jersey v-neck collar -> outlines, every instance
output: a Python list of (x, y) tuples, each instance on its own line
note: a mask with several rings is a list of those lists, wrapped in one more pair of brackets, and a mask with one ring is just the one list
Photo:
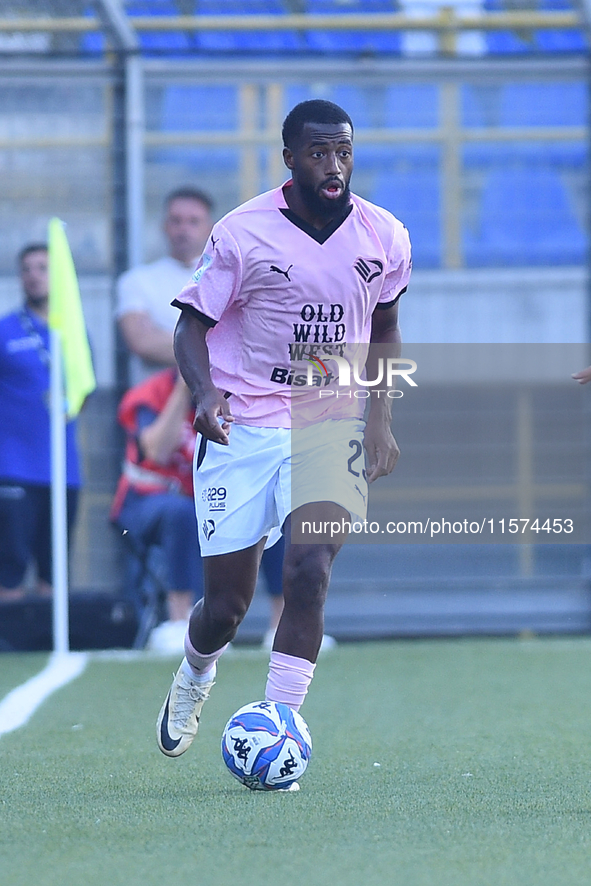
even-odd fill
[(353, 209), (353, 202), (349, 203), (342, 214), (334, 219), (321, 229), (316, 228), (307, 222), (290, 209), (285, 200), (283, 188), (291, 182), (285, 182), (278, 190), (278, 208), (285, 218), (321, 245), (325, 243), (338, 229), (346, 220)]
[(280, 207), (280, 211), (288, 220), (321, 245), (325, 243), (333, 233), (335, 233), (348, 217), (353, 209), (353, 205), (351, 202), (346, 208), (342, 215), (333, 220), (321, 229), (318, 229), (308, 223), (289, 208)]

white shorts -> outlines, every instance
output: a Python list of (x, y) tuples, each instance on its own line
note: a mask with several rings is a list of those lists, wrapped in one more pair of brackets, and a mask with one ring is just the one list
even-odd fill
[(195, 453), (194, 470), (194, 491), (202, 556), (212, 556), (244, 549), (268, 536), (267, 548), (278, 540), (284, 521), (292, 511), (305, 504), (318, 501), (330, 501), (342, 506), (356, 521), (365, 519), (368, 488), (364, 472), (363, 421), (349, 419), (323, 422), (300, 431), (232, 425), (228, 447), (201, 439)]

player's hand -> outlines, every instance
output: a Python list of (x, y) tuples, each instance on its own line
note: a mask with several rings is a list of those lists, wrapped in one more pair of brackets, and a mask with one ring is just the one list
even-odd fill
[(591, 381), (591, 366), (590, 366), (576, 373), (572, 374), (572, 378), (576, 380), (581, 384), (585, 384)]
[(394, 468), (400, 454), (399, 448), (388, 424), (381, 421), (373, 422), (369, 419), (366, 427), (364, 437), (364, 446), (368, 455), (367, 479), (368, 483), (372, 483), (379, 477), (388, 475)]
[(202, 397), (196, 408), (196, 412), (193, 426), (195, 430), (207, 439), (222, 445), (229, 445), (230, 426), (234, 419), (227, 399), (216, 389)]

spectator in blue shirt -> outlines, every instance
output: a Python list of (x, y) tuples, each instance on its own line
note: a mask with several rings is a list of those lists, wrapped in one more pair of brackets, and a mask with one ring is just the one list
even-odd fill
[[(35, 590), (38, 594), (50, 595), (52, 582), (50, 473), (49, 361), (48, 296), (48, 253), (46, 244), (35, 243), (23, 247), (17, 259), (24, 299), (22, 306), (0, 319), (0, 601), (17, 599), (25, 594), (25, 577), (29, 566), (34, 563), (36, 578)], [(80, 480), (75, 421), (70, 421), (66, 429), (68, 529), (71, 530), (75, 518)]]

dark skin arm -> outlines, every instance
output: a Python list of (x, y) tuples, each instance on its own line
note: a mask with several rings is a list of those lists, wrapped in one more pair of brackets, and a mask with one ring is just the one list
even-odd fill
[[(380, 477), (389, 474), (393, 469), (399, 456), (400, 451), (391, 430), (392, 399), (388, 398), (384, 390), (378, 395), (377, 391), (370, 387), (371, 394), (370, 409), (364, 436), (364, 444), (368, 457), (367, 479), (370, 484)], [(373, 312), (369, 352), (366, 364), (367, 379), (376, 379), (378, 372), (378, 361), (380, 357), (399, 357), (401, 353), (401, 335), (398, 323), (398, 304), (386, 309), (377, 309)]]
[(234, 421), (228, 402), (223, 395), (213, 384), (210, 373), (210, 361), (206, 338), (209, 327), (188, 311), (182, 310), (174, 335), (174, 350), (179, 369), (188, 387), (196, 407), (194, 426), (195, 430), (206, 438), (222, 445), (228, 445), (229, 441), (230, 424)]

